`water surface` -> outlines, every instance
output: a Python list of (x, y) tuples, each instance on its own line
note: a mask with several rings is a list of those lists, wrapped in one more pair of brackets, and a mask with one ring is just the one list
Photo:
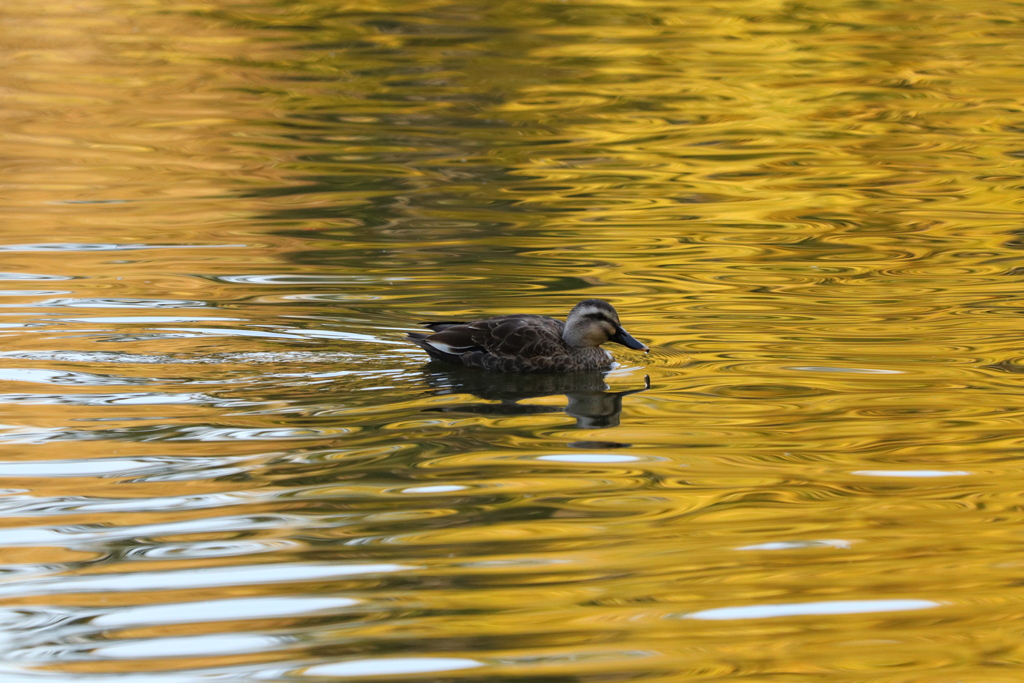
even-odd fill
[[(703, 681), (879, 683), (1010, 683), (1021, 679), (1024, 394), (1023, 289), (1024, 83), (1020, 72), (1024, 6), (1016, 2), (816, 3), (601, 1), (153, 2), (8, 0), (0, 7), (3, 225), (0, 241), (0, 613), (3, 681), (389, 680), (572, 683)], [(650, 357), (615, 346), (618, 365), (607, 375), (497, 378), (434, 366), (402, 337), (420, 321), (524, 312), (563, 316), (576, 301), (594, 296), (614, 302), (631, 334), (653, 347)]]

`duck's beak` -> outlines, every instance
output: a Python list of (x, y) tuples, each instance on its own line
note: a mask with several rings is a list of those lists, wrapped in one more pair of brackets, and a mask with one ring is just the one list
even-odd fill
[(645, 345), (634, 338), (620, 326), (617, 326), (615, 334), (609, 338), (609, 340), (623, 345), (630, 349), (641, 350), (649, 354), (650, 349)]

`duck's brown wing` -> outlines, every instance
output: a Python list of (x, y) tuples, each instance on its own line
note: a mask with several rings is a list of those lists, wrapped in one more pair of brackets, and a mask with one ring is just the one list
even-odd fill
[(493, 355), (528, 359), (540, 357), (555, 357), (565, 355), (566, 349), (561, 337), (564, 325), (561, 321), (541, 316), (523, 315), (525, 316), (507, 316), (482, 322), (496, 322), (489, 328), (490, 338), (487, 350)]
[(427, 323), (427, 327), (437, 331), (429, 335), (410, 335), (410, 339), (426, 350), (432, 357), (452, 363), (482, 367), (490, 366), (488, 357), (528, 359), (532, 358), (565, 355), (565, 349), (561, 337), (563, 324), (559, 321), (541, 316), (521, 315), (510, 315), (463, 323)]

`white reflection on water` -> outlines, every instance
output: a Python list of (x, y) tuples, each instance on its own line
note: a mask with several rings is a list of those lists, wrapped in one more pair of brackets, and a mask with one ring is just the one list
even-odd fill
[(254, 597), (196, 602), (164, 604), (122, 608), (96, 617), (90, 623), (105, 628), (121, 628), (131, 626), (146, 626), (152, 624), (168, 624), (267, 618), (300, 615), (349, 607), (360, 604), (360, 600), (338, 597)]
[(682, 615), (681, 618), (708, 620), (756, 619), (795, 616), (852, 614), (917, 610), (938, 607), (940, 603), (928, 600), (903, 599), (891, 600), (857, 600), (765, 605), (754, 605), (711, 609)]
[(249, 634), (210, 634), (206, 635), (171, 638), (156, 638), (142, 639), (95, 648), (90, 652), (93, 656), (125, 659), (180, 656), (189, 657), (217, 655), (260, 651), (281, 646), (290, 643), (293, 639)]
[(859, 374), (905, 374), (905, 371), (886, 369), (864, 368), (838, 367), (819, 366), (793, 366), (784, 369), (814, 372), (829, 372)]
[(48, 384), (90, 386), (101, 386), (118, 384), (123, 385), (135, 385), (142, 384), (146, 380), (141, 380), (79, 372), (28, 368), (3, 368), (0, 372), (0, 381), (15, 381)]
[(220, 248), (243, 248), (249, 245), (241, 244), (214, 244), (196, 245), (182, 244), (178, 245), (170, 244), (128, 244), (106, 243), (38, 243), (34, 244), (18, 244), (0, 245), (0, 251), (16, 252), (85, 251), (111, 251), (157, 249), (197, 249)]
[[(125, 324), (170, 324), (204, 322), (225, 322), (240, 321), (244, 319), (236, 318), (192, 316), (98, 316), (94, 317), (74, 317), (46, 318), (49, 322), (72, 323), (87, 323), (91, 324), (100, 323)], [(236, 329), (233, 333), (240, 333)]]
[(612, 463), (631, 462), (641, 460), (641, 458), (635, 456), (614, 454), (560, 454), (556, 455), (551, 455), (539, 456), (537, 460), (565, 462), (588, 463)]
[(402, 490), (403, 493), (438, 493), (451, 492), (468, 489), (468, 486), (454, 485), (435, 485), (431, 486), (425, 486), (409, 487)]
[(344, 576), (398, 572), (418, 569), (417, 565), (380, 564), (295, 565), (273, 564), (242, 567), (221, 567), (209, 569), (194, 569), (85, 576), (61, 576), (0, 586), (0, 595), (45, 595), (96, 592), (128, 592), (142, 590), (173, 590), (189, 588), (306, 581)]
[(112, 474), (139, 476), (147, 475), (163, 478), (185, 478), (190, 471), (195, 477), (208, 478), (214, 467), (221, 467), (219, 475), (240, 471), (234, 468), (222, 469), (244, 459), (239, 457), (207, 458), (194, 457), (190, 458), (180, 457), (120, 458), (107, 458), (72, 460), (52, 460), (28, 462), (0, 462), (0, 478), (101, 476)]
[(921, 470), (860, 470), (852, 472), (852, 474), (863, 476), (884, 477), (917, 478), (947, 477), (954, 476), (969, 476), (971, 472), (963, 471)]
[(43, 280), (47, 281), (58, 280), (69, 280), (76, 279), (72, 276), (66, 275), (38, 274), (34, 273), (0, 272), (0, 281), (34, 281)]
[(484, 666), (484, 663), (472, 659), (435, 657), (411, 657), (407, 658), (367, 659), (312, 666), (304, 670), (305, 675), (318, 676), (372, 676), (423, 673), (473, 668)]
[(818, 540), (792, 541), (771, 542), (735, 548), (737, 550), (745, 551), (756, 550), (783, 550), (813, 548), (825, 548), (848, 549), (852, 545), (850, 541), (831, 539), (822, 539)]

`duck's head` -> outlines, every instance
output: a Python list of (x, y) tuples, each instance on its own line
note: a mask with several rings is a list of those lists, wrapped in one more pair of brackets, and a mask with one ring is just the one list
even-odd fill
[(580, 302), (572, 309), (567, 319), (562, 338), (569, 346), (580, 347), (597, 347), (609, 341), (621, 344), (629, 348), (649, 352), (649, 348), (631, 336), (621, 325), (614, 307), (606, 301), (595, 299), (589, 299)]

